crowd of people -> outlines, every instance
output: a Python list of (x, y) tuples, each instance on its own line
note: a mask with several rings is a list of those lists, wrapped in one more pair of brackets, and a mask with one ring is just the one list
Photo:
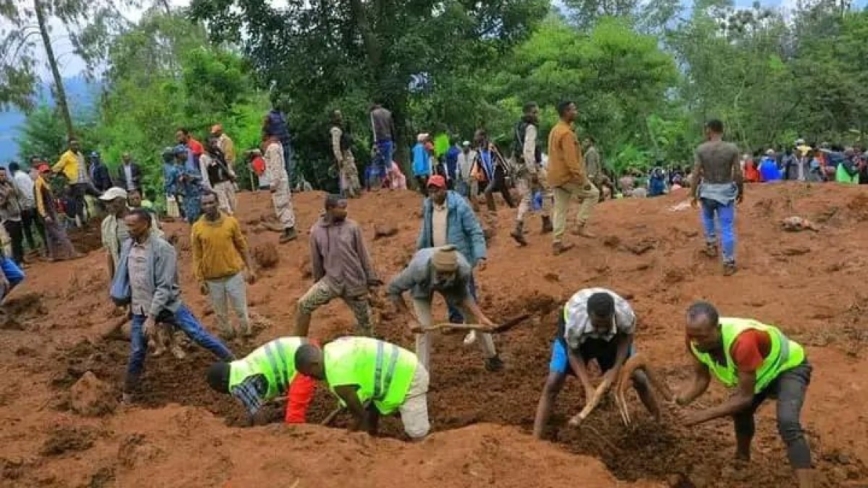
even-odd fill
[[(378, 417), (398, 412), (409, 439), (421, 440), (431, 431), (426, 403), (432, 365), (433, 295), (444, 297), (451, 323), (477, 323), (480, 330), (466, 334), (465, 343), (478, 345), (485, 369), (494, 374), (505, 368), (492, 333), (496, 326), (480, 307), (474, 278), (490, 258), (476, 203), (481, 194), (490, 215), (496, 209), (493, 192), (500, 192), (507, 205), (516, 209), (515, 225), (510, 234), (520, 247), (531, 245), (526, 226), (528, 214), (539, 213), (541, 234), (551, 233), (552, 252), (558, 256), (574, 247), (564, 237), (569, 226), (572, 235), (593, 240), (592, 215), (602, 193), (615, 194), (614, 175), (606, 173), (590, 137), (584, 151), (575, 132), (576, 104), (567, 101), (556, 106), (560, 118), (548, 135), (547, 158), (543, 157), (537, 104), (528, 103), (515, 127), (512, 151), (504, 157), (481, 129), (470, 143), (447, 145), (441, 162), (430, 136), (421, 133), (413, 150), (413, 175), (425, 197), (414, 256), (401, 271), (386, 282), (381, 279), (358, 224), (348, 217), (348, 199), (361, 195), (358, 172), (340, 112), (334, 112), (330, 137), (342, 194), (326, 196), (319, 220), (310, 223), (309, 248), (314, 284), (297, 300), (293, 335), (264, 343), (245, 357), (237, 357), (228, 346), (239, 335), (246, 341), (253, 340), (245, 287), (258, 279), (243, 230), (237, 219), (236, 154), (232, 140), (215, 124), (205, 145), (183, 128), (176, 132), (177, 145), (164, 151), (164, 170), (168, 217), (183, 217), (190, 226), (193, 263), (190, 272), (214, 308), (218, 333), (213, 335), (184, 303), (176, 249), (162, 233), (160, 218), (142, 199), (143, 170), (127, 156), (114, 177), (95, 162), (88, 167), (75, 139), (54, 167), (38, 162), (34, 179), (14, 164), (0, 174), (0, 215), (9, 235), (25, 235), (32, 250), (37, 248), (30, 226), (42, 234), (50, 258), (76, 257), (57, 215), (63, 208), (47, 180), (51, 173), (63, 176), (73, 224), (80, 225), (93, 213), (105, 213), (101, 229), (112, 301), (131, 316), (131, 349), (121, 400), (134, 403), (149, 350), (158, 355), (167, 351), (180, 360), (186, 357), (175, 336), (176, 329), (219, 359), (203, 374), (213, 390), (236, 397), (256, 423), (265, 403), (286, 395), (286, 422), (303, 423), (318, 380), (323, 382), (355, 420), (353, 427), (376, 433)], [(718, 406), (682, 415), (687, 426), (729, 416), (735, 421), (738, 458), (749, 460), (756, 408), (769, 397), (778, 399), (778, 426), (801, 488), (810, 486), (811, 455), (798, 418), (812, 371), (803, 348), (777, 328), (755, 320), (724, 317), (710, 303), (696, 302), (686, 311), (687, 351), (693, 359), (694, 379), (674, 396), (677, 406), (687, 406), (706, 391), (712, 376), (736, 392)], [(610, 289), (592, 288), (576, 291), (557, 314), (549, 370), (534, 422), (534, 436), (544, 438), (553, 403), (568, 375), (576, 376), (588, 397), (613, 385), (626, 361), (635, 353), (636, 315), (628, 301)], [(700, 206), (707, 254), (715, 257), (721, 249), (725, 275), (735, 272), (734, 206), (744, 198), (744, 177), (738, 147), (723, 140), (723, 123), (713, 120), (706, 124), (706, 140), (697, 150), (694, 168), (677, 182), (690, 187), (692, 204)], [(277, 111), (265, 117), (262, 148), (250, 152), (259, 187), (269, 189), (283, 243), (299, 238), (291, 193), (294, 172), (285, 121)], [(407, 186), (393, 160), (395, 133), (390, 111), (377, 104), (371, 110), (374, 162), (365, 172), (365, 186), (375, 189)], [(415, 337), (414, 352), (376, 337), (369, 294), (383, 285), (390, 302)], [(315, 310), (339, 297), (357, 320), (354, 334), (323, 344), (308, 338)], [(659, 419), (661, 408), (647, 377), (641, 371), (633, 373), (633, 385), (650, 414)], [(593, 388), (586, 365), (594, 359), (603, 372), (601, 387)], [(13, 238), (13, 263), (25, 264), (20, 239)], [(575, 218), (568, 227), (567, 212), (572, 199), (581, 201)], [(95, 195), (103, 209), (89, 210), (84, 196)], [(508, 190), (512, 184), (519, 190), (516, 202)]]

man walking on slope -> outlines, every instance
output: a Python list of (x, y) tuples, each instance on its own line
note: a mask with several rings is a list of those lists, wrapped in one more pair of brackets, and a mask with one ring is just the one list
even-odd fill
[(356, 332), (363, 335), (372, 335), (371, 312), (368, 300), (368, 289), (382, 284), (375, 273), (361, 230), (356, 222), (347, 218), (347, 201), (343, 196), (327, 195), (324, 206), (324, 212), (317, 223), (312, 227), (310, 234), (310, 247), (312, 272), (315, 283), (298, 301), (296, 315), (295, 336), (307, 337), (312, 313), (335, 298), (341, 297), (354, 314), (357, 323)]
[(249, 424), (255, 424), (255, 417), (263, 405), (275, 398), (286, 395), (285, 422), (292, 424), (305, 423), (306, 413), (315, 393), (315, 383), (312, 377), (297, 373), (295, 363), (295, 354), (301, 346), (308, 343), (307, 338), (295, 337), (280, 337), (261, 346), (242, 359), (230, 362), (216, 362), (209, 367), (206, 376), (209, 385), (217, 392), (232, 395), (245, 407), (249, 415)]
[(131, 403), (133, 392), (138, 385), (143, 370), (148, 348), (148, 339), (154, 333), (157, 323), (170, 323), (182, 330), (193, 342), (207, 349), (223, 361), (231, 361), (235, 359), (231, 351), (217, 339), (208, 333), (181, 300), (178, 279), (176, 251), (170, 243), (151, 233), (152, 216), (144, 209), (135, 209), (125, 219), (131, 238), (124, 243), (119, 262), (112, 284), (112, 297), (116, 300), (129, 300), (132, 307), (131, 353), (123, 389), (123, 402)]
[[(416, 354), (423, 365), (430, 371), (430, 343), (429, 332), (423, 329), (433, 326), (431, 307), (434, 292), (440, 293), (448, 304), (461, 310), (464, 316), (472, 315), (480, 325), (491, 327), (495, 326), (481, 311), (469, 290), (469, 284), (472, 274), (472, 268), (464, 256), (457, 251), (455, 246), (450, 245), (436, 248), (427, 248), (417, 251), (407, 267), (388, 284), (386, 292), (399, 313), (410, 313), (408, 308), (401, 295), (406, 291), (411, 291), (416, 320), (410, 323), (410, 329), (416, 331)], [(484, 356), (486, 369), (490, 371), (500, 371), (504, 364), (497, 354), (491, 334), (485, 333), (478, 342)]]
[(723, 417), (731, 417), (734, 423), (737, 447), (736, 458), (747, 462), (750, 458), (750, 445), (755, 432), (754, 413), (767, 398), (777, 398), (777, 429), (786, 445), (788, 459), (794, 471), (800, 488), (813, 487), (811, 453), (800, 422), (800, 414), (811, 378), (812, 368), (801, 345), (787, 338), (778, 328), (750, 319), (721, 317), (714, 306), (706, 302), (695, 302), (687, 311), (686, 336), (688, 349), (693, 359), (693, 379), (690, 385), (675, 395), (675, 402), (682, 406), (687, 406), (707, 390), (712, 376), (729, 388), (734, 388), (736, 392), (720, 405), (684, 415), (684, 424), (692, 426)]
[(203, 215), (192, 227), (191, 240), (194, 273), (203, 295), (209, 295), (217, 319), (220, 332), (224, 339), (230, 340), (237, 335), (229, 321), (228, 314), (228, 303), (232, 306), (238, 318), (241, 335), (245, 338), (252, 336), (246, 297), (246, 282), (255, 283), (256, 276), (246, 239), (236, 218), (221, 212), (218, 201), (218, 197), (212, 190), (204, 190), (201, 200)]
[(295, 366), (298, 372), (326, 382), (332, 392), (354, 417), (355, 422), (351, 429), (376, 434), (380, 416), (399, 412), (406, 434), (414, 441), (421, 441), (430, 431), (427, 404), (427, 395), (429, 383), (429, 372), (413, 353), (396, 345), (367, 337), (344, 337), (328, 343), (321, 349), (311, 344), (305, 344), (299, 347), (295, 355)]
[[(602, 288), (587, 288), (577, 292), (568, 301), (558, 319), (558, 332), (552, 346), (552, 355), (549, 367), (549, 375), (539, 402), (534, 423), (534, 437), (541, 439), (555, 400), (562, 389), (567, 375), (578, 377), (584, 390), (587, 404), (593, 397), (595, 390), (590, 381), (587, 363), (595, 359), (604, 375), (602, 380), (606, 390), (618, 380), (621, 368), (635, 350), (633, 342), (636, 328), (636, 316), (630, 304), (623, 298), (610, 290)], [(643, 371), (635, 371), (631, 378), (639, 398), (657, 420), (660, 416), (659, 406), (649, 386), (649, 380)]]
[(570, 200), (574, 198), (582, 199), (578, 213), (576, 227), (572, 234), (589, 238), (595, 237), (586, 228), (587, 221), (590, 217), (591, 211), (599, 201), (599, 191), (589, 180), (584, 164), (580, 146), (572, 127), (577, 115), (577, 107), (572, 101), (560, 102), (557, 108), (560, 119), (550, 132), (548, 142), (549, 154), (548, 169), (548, 183), (554, 192), (553, 227), (553, 253), (558, 255), (574, 247), (574, 244), (564, 244), (562, 240), (566, 228), (567, 212)]
[(524, 105), (524, 114), (521, 120), (516, 126), (514, 133), (513, 150), (512, 156), (515, 162), (516, 174), (516, 187), (519, 191), (520, 197), (515, 229), (510, 234), (520, 246), (527, 246), (527, 241), (524, 236), (524, 218), (527, 213), (533, 210), (532, 199), (535, 192), (540, 191), (544, 193), (541, 213), (542, 219), (542, 232), (547, 233), (553, 230), (552, 223), (549, 216), (550, 200), (543, 183), (547, 180), (546, 170), (541, 166), (542, 160), (542, 152), (537, 140), (539, 120), (539, 108), (536, 103), (530, 102)]
[[(472, 268), (481, 270), (485, 268), (487, 254), (485, 237), (481, 226), (470, 206), (463, 197), (448, 189), (444, 176), (434, 175), (428, 179), (427, 197), (423, 203), (423, 219), (416, 246), (417, 251), (426, 248), (453, 245), (459, 253), (467, 259)], [(464, 316), (454, 305), (448, 304), (450, 323), (464, 323)], [(468, 290), (474, 301), (478, 301), (474, 276), (472, 270), (468, 283)], [(468, 344), (476, 340), (475, 332), (471, 331), (465, 339)]]
[(295, 228), (296, 220), (293, 207), (290, 186), (284, 158), (284, 149), (276, 134), (270, 133), (266, 135), (264, 144), (265, 148), (264, 155), (266, 166), (266, 174), (270, 184), (270, 190), (275, 211), (278, 219), (283, 228), (279, 243), (285, 243), (297, 239), (297, 233)]
[(736, 272), (735, 255), (735, 247), (736, 241), (734, 224), (736, 203), (741, 203), (744, 195), (743, 173), (741, 169), (738, 149), (736, 145), (722, 140), (724, 129), (723, 123), (718, 120), (709, 120), (705, 126), (705, 134), (707, 141), (701, 144), (696, 151), (691, 183), (691, 206), (696, 207), (701, 201), (701, 214), (706, 243), (705, 252), (709, 257), (717, 257), (717, 243), (716, 222), (720, 225), (720, 246), (722, 251), (724, 275), (729, 276)]

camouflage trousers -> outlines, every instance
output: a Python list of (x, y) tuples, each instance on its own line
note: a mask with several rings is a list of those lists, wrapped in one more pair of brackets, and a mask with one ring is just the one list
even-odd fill
[(358, 170), (352, 154), (348, 152), (345, 152), (343, 161), (340, 164), (340, 187), (343, 195), (354, 198), (360, 195), (361, 187), (358, 174)]
[(545, 168), (539, 167), (535, 175), (526, 170), (520, 171), (515, 178), (515, 185), (520, 197), (520, 201), (518, 206), (517, 219), (518, 222), (523, 222), (525, 215), (529, 212), (533, 212), (533, 196), (537, 191), (541, 191), (543, 195), (542, 202), (541, 215), (546, 217), (550, 215), (551, 205), (551, 193), (544, 182), (547, 180), (547, 174)]
[(288, 180), (279, 180), (276, 184), (276, 190), (271, 193), (274, 208), (277, 218), (284, 229), (295, 228), (295, 216), (292, 201), (292, 197)]
[(352, 312), (357, 322), (356, 329), (357, 334), (368, 336), (372, 335), (371, 312), (367, 294), (363, 295), (351, 297), (336, 290), (325, 281), (321, 280), (312, 285), (308, 290), (298, 301), (298, 311), (303, 314), (310, 315), (320, 307), (325, 305), (336, 298), (340, 298), (345, 302)]

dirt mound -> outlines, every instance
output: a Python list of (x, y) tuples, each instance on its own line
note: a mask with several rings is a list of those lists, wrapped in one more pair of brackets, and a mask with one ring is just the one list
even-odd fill
[(81, 426), (59, 425), (51, 428), (41, 450), (41, 454), (45, 456), (57, 456), (69, 452), (76, 452), (88, 450), (94, 445), (94, 441), (97, 435), (94, 429)]
[(116, 409), (117, 403), (113, 390), (109, 385), (101, 381), (91, 372), (87, 371), (70, 389), (70, 407), (73, 412), (87, 416), (100, 416), (112, 413)]
[(257, 246), (253, 248), (252, 257), (260, 269), (267, 269), (274, 268), (279, 263), (280, 257), (276, 245), (270, 242)]
[[(584, 394), (572, 378), (559, 397), (546, 435), (553, 443), (535, 443), (527, 435), (546, 376), (559, 308), (578, 288), (607, 286), (631, 301), (639, 318), (636, 346), (675, 388), (686, 382), (689, 362), (684, 349), (682, 326), (684, 308), (695, 299), (709, 299), (727, 315), (751, 317), (779, 325), (787, 334), (806, 345), (815, 371), (802, 417), (823, 488), (868, 485), (868, 438), (852, 427), (868, 423), (863, 407), (868, 398), (859, 376), (868, 366), (864, 328), (864, 270), (868, 262), (868, 229), (860, 224), (867, 199), (863, 187), (783, 184), (750, 187), (738, 215), (738, 273), (723, 278), (719, 260), (706, 258), (698, 215), (688, 206), (686, 192), (659, 198), (612, 201), (598, 206), (590, 223), (599, 239), (575, 239), (576, 248), (561, 256), (551, 256), (550, 236), (528, 234), (529, 246), (518, 249), (510, 238), (491, 239), (487, 269), (476, 274), (481, 307), (496, 323), (527, 313), (532, 317), (494, 339), (507, 368), (499, 374), (486, 373), (477, 347), (464, 347), (461, 334), (434, 334), (429, 409), (435, 436), (419, 446), (400, 443), (403, 433), (398, 419), (383, 419), (381, 439), (310, 427), (238, 429), (247, 417), (238, 402), (207, 387), (203, 373), (215, 358), (193, 345), (186, 360), (149, 356), (136, 404), (95, 420), (72, 414), (70, 388), (89, 371), (112, 389), (104, 395), (118, 398), (130, 347), (128, 340), (98, 340), (100, 327), (117, 318), (106, 296), (107, 281), (100, 252), (71, 263), (38, 263), (28, 270), (28, 279), (16, 293), (37, 293), (40, 301), (14, 310), (24, 328), (0, 329), (0, 393), (0, 415), (18, 420), (4, 425), (4, 450), (0, 455), (0, 486), (101, 486), (247, 487), (277, 482), (287, 486), (354, 486), (555, 486), (573, 478), (585, 486), (614, 486), (615, 480), (597, 463), (573, 454), (596, 456), (620, 480), (648, 479), (681, 487), (792, 486), (792, 478), (775, 425), (773, 403), (758, 413), (753, 462), (744, 469), (731, 463), (734, 446), (731, 424), (723, 419), (687, 430), (669, 410), (662, 425), (652, 424), (632, 392), (628, 398), (638, 429), (624, 428), (612, 402), (604, 403), (578, 430), (566, 427), (566, 420), (583, 406)], [(240, 194), (240, 221), (247, 223), (251, 249), (272, 245), (275, 266), (248, 289), (251, 315), (260, 333), (254, 342), (228, 344), (239, 357), (269, 339), (291, 333), (295, 301), (310, 287), (309, 249), (304, 239), (276, 247), (274, 234), (249, 232), (273, 211), (268, 193)], [(418, 195), (384, 192), (353, 201), (348, 213), (363, 229), (378, 274), (387, 281), (403, 268), (416, 248)], [(215, 331), (214, 320), (192, 277), (185, 224), (173, 223), (166, 230), (181, 237), (178, 248), (183, 300), (208, 329)], [(104, 424), (107, 433), (92, 432), (93, 445), (72, 455), (39, 456), (46, 442), (61, 435), (44, 430), (60, 415), (64, 424), (85, 429)], [(314, 313), (311, 336), (323, 341), (352, 332), (355, 318), (339, 299)], [(414, 340), (406, 334), (407, 320), (378, 296), (372, 300), (378, 335), (412, 349)], [(293, 195), (300, 229), (308, 227), (319, 216), (322, 198), (318, 193)], [(515, 212), (502, 206), (496, 217), (484, 215), (485, 228), (503, 237), (511, 229)], [(319, 386), (307, 421), (317, 423), (333, 409), (336, 401)], [(823, 232), (783, 232), (779, 221), (795, 214), (822, 225)], [(693, 409), (714, 405), (727, 395), (715, 386)], [(376, 225), (392, 221), (399, 232), (375, 242)], [(435, 299), (435, 321), (446, 319), (445, 304)], [(179, 453), (201, 453), (195, 465)], [(279, 405), (270, 409), (274, 421), (282, 417)], [(336, 427), (348, 424), (344, 415)]]
[(101, 231), (101, 218), (94, 218), (86, 223), (85, 227), (79, 228), (73, 228), (68, 230), (68, 237), (77, 251), (81, 253), (88, 253), (102, 248)]

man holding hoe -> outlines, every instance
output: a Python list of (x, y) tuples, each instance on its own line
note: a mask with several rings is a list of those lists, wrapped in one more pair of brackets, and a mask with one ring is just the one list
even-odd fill
[(777, 398), (777, 428), (786, 446), (788, 459), (795, 472), (799, 488), (813, 487), (811, 454), (799, 418), (811, 376), (812, 368), (801, 345), (787, 338), (778, 328), (750, 319), (721, 317), (714, 306), (706, 302), (695, 302), (687, 311), (686, 335), (687, 345), (693, 359), (693, 380), (689, 386), (675, 395), (674, 401), (680, 406), (687, 406), (706, 391), (713, 376), (726, 386), (735, 389), (734, 394), (717, 406), (686, 414), (683, 420), (685, 425), (692, 426), (723, 417), (731, 417), (734, 423), (736, 440), (736, 459), (750, 461), (750, 445), (755, 432), (754, 413), (768, 397)]

